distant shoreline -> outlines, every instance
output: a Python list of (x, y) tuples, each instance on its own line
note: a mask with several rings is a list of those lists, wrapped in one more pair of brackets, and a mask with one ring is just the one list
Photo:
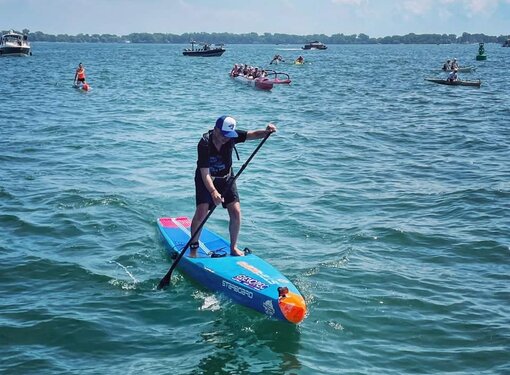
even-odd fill
[(254, 33), (235, 34), (229, 33), (186, 33), (181, 35), (160, 33), (132, 33), (127, 35), (119, 36), (112, 34), (79, 34), (75, 35), (61, 34), (56, 35), (48, 34), (38, 31), (33, 33), (24, 28), (20, 33), (27, 34), (30, 41), (88, 43), (108, 43), (189, 44), (192, 40), (201, 43), (230, 44), (291, 44), (302, 45), (311, 41), (320, 41), (325, 44), (470, 44), (483, 42), (488, 43), (503, 43), (510, 38), (510, 35), (491, 36), (483, 34), (470, 34), (465, 32), (459, 36), (452, 34), (416, 34), (412, 33), (400, 36), (396, 35), (374, 38), (362, 33), (349, 35), (335, 34), (328, 36), (323, 34), (303, 35), (283, 34), (277, 33), (273, 34), (269, 33), (260, 34)]

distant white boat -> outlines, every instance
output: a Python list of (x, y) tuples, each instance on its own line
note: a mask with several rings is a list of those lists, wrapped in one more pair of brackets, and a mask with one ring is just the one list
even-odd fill
[(0, 39), (0, 56), (26, 56), (31, 55), (31, 47), (28, 41), (27, 35), (23, 35), (15, 32), (11, 30), (9, 33), (3, 35)]
[(317, 41), (313, 41), (304, 45), (302, 48), (304, 50), (326, 50), (327, 48), (328, 47), (321, 42)]

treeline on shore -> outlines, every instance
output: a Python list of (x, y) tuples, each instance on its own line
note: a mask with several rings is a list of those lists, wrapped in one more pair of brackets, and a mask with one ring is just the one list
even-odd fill
[(21, 34), (27, 34), (30, 41), (59, 42), (86, 43), (163, 43), (180, 44), (192, 41), (220, 44), (302, 44), (317, 40), (327, 44), (461, 44), (482, 42), (487, 43), (504, 43), (510, 36), (491, 36), (483, 34), (471, 34), (464, 32), (460, 37), (453, 34), (416, 34), (412, 33), (401, 36), (388, 36), (376, 38), (372, 38), (363, 33), (350, 35), (336, 34), (329, 36), (323, 34), (303, 35), (297, 35), (274, 33), (266, 33), (262, 34), (254, 33), (235, 34), (229, 33), (185, 33), (180, 35), (161, 33), (133, 33), (121, 36), (110, 34), (83, 34), (71, 35), (65, 34), (51, 35), (39, 31), (31, 32), (27, 29), (22, 29)]

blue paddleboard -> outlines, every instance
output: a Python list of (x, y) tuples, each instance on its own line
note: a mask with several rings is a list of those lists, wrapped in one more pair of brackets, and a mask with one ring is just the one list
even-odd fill
[[(222, 293), (238, 303), (277, 319), (297, 324), (305, 318), (306, 312), (306, 305), (304, 299), (298, 290), (289, 280), (270, 264), (253, 254), (249, 253), (244, 256), (230, 256), (230, 243), (204, 227), (201, 234), (197, 257), (189, 257), (189, 248), (178, 264), (179, 269), (208, 289)], [(158, 219), (158, 226), (170, 255), (181, 252), (190, 239), (191, 223), (190, 219), (186, 217), (179, 217), (173, 218), (168, 217)]]

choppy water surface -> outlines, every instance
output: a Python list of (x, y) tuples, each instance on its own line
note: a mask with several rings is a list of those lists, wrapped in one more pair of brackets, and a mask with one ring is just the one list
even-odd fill
[[(182, 45), (99, 45), (34, 43), (32, 58), (0, 58), (0, 371), (14, 374), (97, 373), (204, 374), (398, 374), (409, 373), (502, 374), (510, 372), (510, 265), (510, 98), (508, 70), (510, 49), (486, 44), (487, 62), (475, 62), (478, 45), (433, 46), (332, 46), (326, 51), (300, 51), (298, 46), (229, 46), (221, 58), (193, 58), (181, 56)], [(238, 181), (244, 216), (240, 245), (250, 247), (291, 279), (303, 293), (309, 306), (309, 315), (299, 327), (271, 320), (207, 291), (175, 272), (170, 290), (159, 292), (154, 289), (170, 265), (156, 228), (157, 217), (194, 214), (193, 176), (198, 138), (223, 114), (235, 116), (241, 129), (260, 129), (273, 120), (280, 130), (269, 139)], [(304, 66), (278, 65), (294, 79), (290, 87), (279, 87), (264, 93), (231, 81), (226, 74), (235, 62), (266, 66), (276, 52), (289, 61), (303, 53), (307, 62)], [(440, 86), (422, 80), (426, 77), (442, 75), (437, 69), (447, 57), (455, 57), (464, 65), (477, 65), (477, 71), (460, 77), (483, 80), (481, 88)], [(75, 66), (82, 60), (94, 91), (84, 95), (71, 87)], [(217, 209), (207, 226), (227, 236), (227, 214)], [(241, 166), (258, 142), (240, 145)]]

